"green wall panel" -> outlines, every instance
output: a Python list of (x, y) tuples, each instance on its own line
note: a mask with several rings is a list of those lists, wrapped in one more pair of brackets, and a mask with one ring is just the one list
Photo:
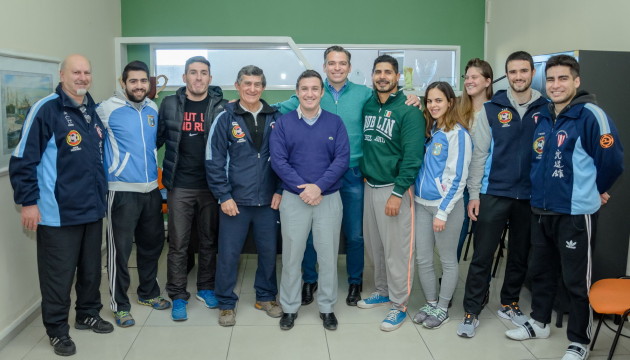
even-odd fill
[(252, 0), (230, 1), (182, 0), (177, 1), (167, 0), (121, 0), (122, 22), (122, 36), (291, 36), (297, 44), (368, 44), (460, 45), (462, 68), (471, 57), (483, 57), (485, 10), (485, 0), (447, 0), (443, 1), (409, 0), (382, 1), (378, 0), (330, 0), (310, 1), (288, 0), (268, 0), (263, 2)]

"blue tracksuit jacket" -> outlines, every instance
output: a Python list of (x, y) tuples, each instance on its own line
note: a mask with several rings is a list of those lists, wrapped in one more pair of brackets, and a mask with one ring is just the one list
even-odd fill
[(99, 220), (105, 216), (107, 186), (103, 164), (103, 143), (104, 133), (103, 126), (95, 110), (95, 103), (87, 93), (87, 114), (92, 120), (88, 123), (81, 112), (64, 92), (59, 83), (55, 92), (40, 100), (32, 106), (23, 125), (21, 140), (12, 155), (9, 168), (11, 183), (13, 187), (15, 203), (25, 206), (37, 204), (42, 218), (41, 225), (52, 226), (64, 226), (85, 224)]
[(594, 103), (594, 97), (584, 92), (579, 92), (570, 103), (556, 118), (552, 104), (541, 113), (535, 132), (532, 148), (533, 159), (531, 172), (532, 190), (531, 206), (542, 210), (571, 215), (593, 214), (599, 209), (601, 202), (599, 195), (607, 191), (623, 171), (623, 148), (613, 121)]

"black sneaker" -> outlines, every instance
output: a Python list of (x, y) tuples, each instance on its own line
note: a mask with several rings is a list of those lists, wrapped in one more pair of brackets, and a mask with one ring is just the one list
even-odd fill
[(110, 333), (115, 329), (111, 323), (104, 320), (98, 315), (88, 316), (80, 320), (77, 319), (75, 323), (75, 328), (81, 330), (87, 330), (91, 329), (96, 333)]
[(66, 335), (61, 337), (50, 337), (49, 339), (50, 343), (53, 347), (55, 354), (62, 356), (70, 356), (76, 354), (76, 347), (74, 343), (70, 337)]

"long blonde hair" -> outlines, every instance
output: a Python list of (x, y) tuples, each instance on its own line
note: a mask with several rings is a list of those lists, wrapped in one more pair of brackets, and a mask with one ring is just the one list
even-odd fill
[[(492, 82), (493, 78), (493, 71), (489, 63), (478, 58), (474, 58), (469, 60), (465, 68), (465, 75), (469, 68), (473, 67), (479, 69), (482, 76), (486, 79), (490, 79), (490, 85), (486, 88), (485, 93), (486, 99), (491, 99), (493, 92)], [(472, 98), (466, 91), (464, 87), (458, 109), (460, 116), (465, 119), (470, 124), (472, 124), (474, 113)]]

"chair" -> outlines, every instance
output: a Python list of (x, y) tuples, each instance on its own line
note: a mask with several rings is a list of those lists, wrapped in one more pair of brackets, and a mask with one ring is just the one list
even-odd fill
[(589, 299), (592, 309), (601, 315), (594, 337), (591, 343), (590, 349), (593, 350), (605, 314), (613, 314), (621, 317), (609, 354), (608, 359), (612, 359), (618, 340), (623, 328), (624, 323), (627, 319), (630, 312), (630, 279), (626, 278), (620, 279), (602, 279), (593, 284), (590, 290)]

